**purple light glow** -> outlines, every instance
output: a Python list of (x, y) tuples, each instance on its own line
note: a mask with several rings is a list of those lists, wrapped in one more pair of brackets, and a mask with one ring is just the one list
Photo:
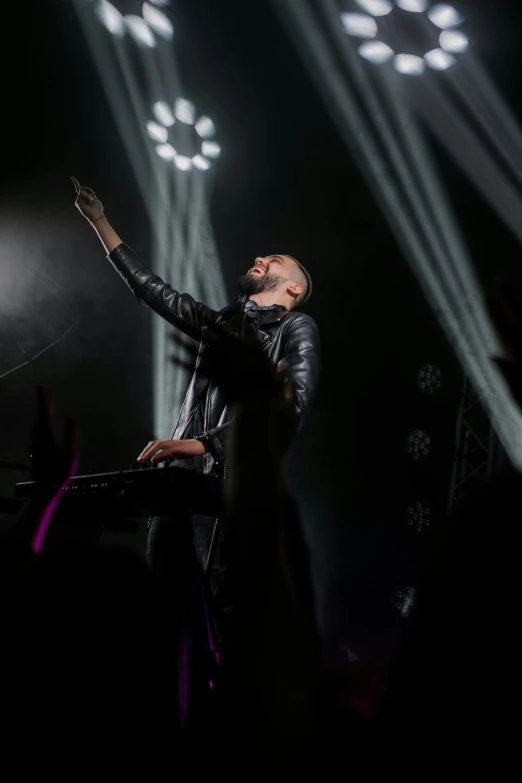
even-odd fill
[(204, 593), (202, 596), (202, 600), (204, 612), (206, 629), (207, 633), (210, 652), (214, 654), (216, 662), (219, 667), (221, 664), (220, 659), (220, 655), (219, 651), (215, 649), (209, 615), (208, 612), (208, 608), (206, 603)]
[(79, 464), (78, 458), (75, 458), (71, 464), (69, 476), (59, 489), (55, 496), (51, 500), (45, 509), (42, 515), (32, 541), (32, 549), (35, 554), (40, 554), (44, 543), (46, 534), (54, 514), (61, 498), (76, 472)]

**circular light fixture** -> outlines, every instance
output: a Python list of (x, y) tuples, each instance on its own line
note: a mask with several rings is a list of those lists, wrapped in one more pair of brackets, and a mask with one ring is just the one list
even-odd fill
[[(173, 107), (163, 100), (157, 101), (152, 107), (152, 112), (156, 120), (149, 120), (146, 125), (147, 134), (156, 144), (156, 152), (164, 160), (172, 161), (179, 171), (188, 171), (194, 169), (205, 171), (211, 167), (212, 160), (218, 158), (221, 152), (221, 146), (212, 138), (216, 132), (215, 124), (210, 117), (203, 115), (198, 118), (196, 114), (196, 107), (192, 101), (179, 97), (174, 102)], [(186, 154), (176, 151), (185, 147), (186, 152), (187, 136), (180, 134), (181, 138), (174, 140), (175, 146), (170, 143), (175, 132), (169, 130), (178, 123), (193, 127), (194, 138), (200, 147), (199, 151), (194, 150), (194, 154)]]
[(419, 461), (424, 459), (427, 456), (431, 449), (431, 439), (425, 431), (421, 430), (415, 430), (409, 434), (407, 438), (406, 449), (408, 456), (415, 461)]
[[(459, 12), (451, 5), (444, 3), (431, 4), (431, 0), (386, 0), (354, 0), (358, 11), (341, 13), (341, 22), (345, 32), (353, 37), (370, 39), (360, 45), (358, 49), (360, 56), (372, 63), (379, 65), (392, 59), (396, 71), (403, 74), (421, 76), (427, 66), (434, 71), (445, 71), (456, 63), (455, 55), (465, 52), (469, 46), (469, 39), (463, 32), (454, 28), (461, 24), (463, 19)], [(425, 17), (434, 27), (439, 29), (439, 47), (432, 48), (421, 56), (405, 51), (396, 51), (394, 41), (392, 46), (379, 38), (379, 19), (390, 16), (397, 8), (409, 13)]]
[(431, 526), (432, 518), (430, 507), (419, 501), (418, 501), (407, 508), (407, 522), (408, 526), (419, 533), (427, 530)]
[(420, 369), (417, 375), (417, 383), (418, 387), (422, 393), (431, 395), (439, 390), (441, 385), (441, 374), (440, 369), (436, 366), (431, 364), (427, 364)]
[(97, 0), (95, 7), (96, 12), (103, 25), (114, 35), (123, 37), (126, 30), (139, 45), (150, 48), (156, 47), (157, 37), (168, 41), (172, 39), (174, 32), (174, 27), (171, 21), (162, 9), (169, 5), (169, 0), (151, 0), (142, 4), (138, 2), (132, 4), (133, 13), (123, 13), (117, 8), (118, 4), (114, 4), (106, 0)]

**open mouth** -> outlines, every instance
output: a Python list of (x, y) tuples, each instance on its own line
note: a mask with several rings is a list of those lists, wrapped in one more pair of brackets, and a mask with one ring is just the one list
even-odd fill
[(251, 274), (258, 273), (263, 275), (265, 274), (265, 270), (262, 267), (256, 266), (250, 271)]

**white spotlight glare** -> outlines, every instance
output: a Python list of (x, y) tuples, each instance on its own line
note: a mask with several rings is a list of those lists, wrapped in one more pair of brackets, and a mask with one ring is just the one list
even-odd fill
[(103, 25), (114, 35), (123, 36), (124, 32), (124, 23), (122, 14), (107, 0), (100, 0), (99, 4), (96, 8), (96, 12)]
[(410, 75), (422, 75), (425, 69), (425, 63), (423, 58), (414, 55), (402, 53), (395, 56), (394, 65), (396, 70), (400, 73)]
[(371, 62), (377, 64), (381, 64), (389, 60), (394, 55), (393, 51), (386, 43), (376, 40), (363, 43), (359, 48), (359, 53), (362, 57)]
[(435, 70), (441, 71), (446, 70), (452, 66), (456, 61), (455, 57), (441, 49), (437, 48), (428, 52), (424, 56), (424, 58), (429, 67)]
[(192, 162), (195, 168), (203, 171), (209, 169), (211, 164), (203, 155), (197, 155), (192, 158)]
[(397, 6), (406, 11), (417, 13), (425, 12), (428, 5), (428, 0), (396, 0)]
[(176, 155), (174, 158), (174, 162), (176, 166), (179, 170), (186, 171), (190, 170), (192, 167), (192, 161), (189, 157), (181, 155)]
[(387, 15), (392, 11), (393, 7), (391, 0), (356, 0), (356, 3), (367, 13), (377, 17)]
[(442, 29), (456, 26), (464, 20), (455, 8), (447, 4), (435, 4), (428, 12), (428, 17), (433, 24)]
[(131, 35), (138, 44), (151, 48), (156, 46), (156, 41), (153, 34), (146, 21), (142, 17), (135, 15), (125, 15), (124, 20)]
[(202, 154), (210, 158), (216, 158), (220, 155), (221, 151), (221, 147), (217, 142), (213, 141), (204, 141), (202, 144)]
[(165, 160), (173, 159), (176, 155), (174, 148), (169, 144), (161, 144), (156, 146), (156, 151), (159, 156)]
[(465, 34), (458, 30), (444, 30), (440, 35), (439, 40), (440, 46), (444, 51), (454, 53), (460, 53), (467, 50), (469, 45), (469, 39)]
[(168, 6), (170, 4), (170, 0), (151, 0), (152, 3), (157, 6), (164, 7)]
[(152, 110), (158, 122), (167, 127), (169, 127), (175, 123), (175, 119), (168, 104), (164, 101), (158, 101), (153, 105)]
[(148, 3), (144, 1), (142, 9), (143, 17), (144, 19), (156, 34), (166, 40), (171, 40), (174, 34), (174, 28), (172, 23), (164, 13)]
[(150, 137), (157, 142), (161, 142), (166, 143), (168, 136), (168, 132), (167, 128), (160, 124), (153, 121), (147, 121), (147, 131)]
[(194, 105), (191, 101), (181, 98), (175, 100), (174, 111), (175, 117), (181, 122), (186, 124), (193, 125), (195, 120), (195, 109)]
[(372, 17), (364, 14), (354, 13), (341, 13), (341, 19), (345, 32), (350, 35), (363, 38), (374, 38), (377, 33), (377, 23)]
[(205, 116), (201, 116), (195, 124), (195, 129), (199, 136), (204, 139), (214, 136), (216, 131), (215, 126), (213, 122), (209, 117)]

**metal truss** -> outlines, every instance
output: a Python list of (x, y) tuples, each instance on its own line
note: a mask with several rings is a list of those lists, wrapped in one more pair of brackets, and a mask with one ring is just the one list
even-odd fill
[(477, 395), (468, 377), (464, 376), (458, 413), (452, 470), (451, 474), (447, 510), (449, 514), (464, 501), (468, 494), (490, 480), (496, 453), (497, 440), (490, 420), (482, 404), (482, 396)]

